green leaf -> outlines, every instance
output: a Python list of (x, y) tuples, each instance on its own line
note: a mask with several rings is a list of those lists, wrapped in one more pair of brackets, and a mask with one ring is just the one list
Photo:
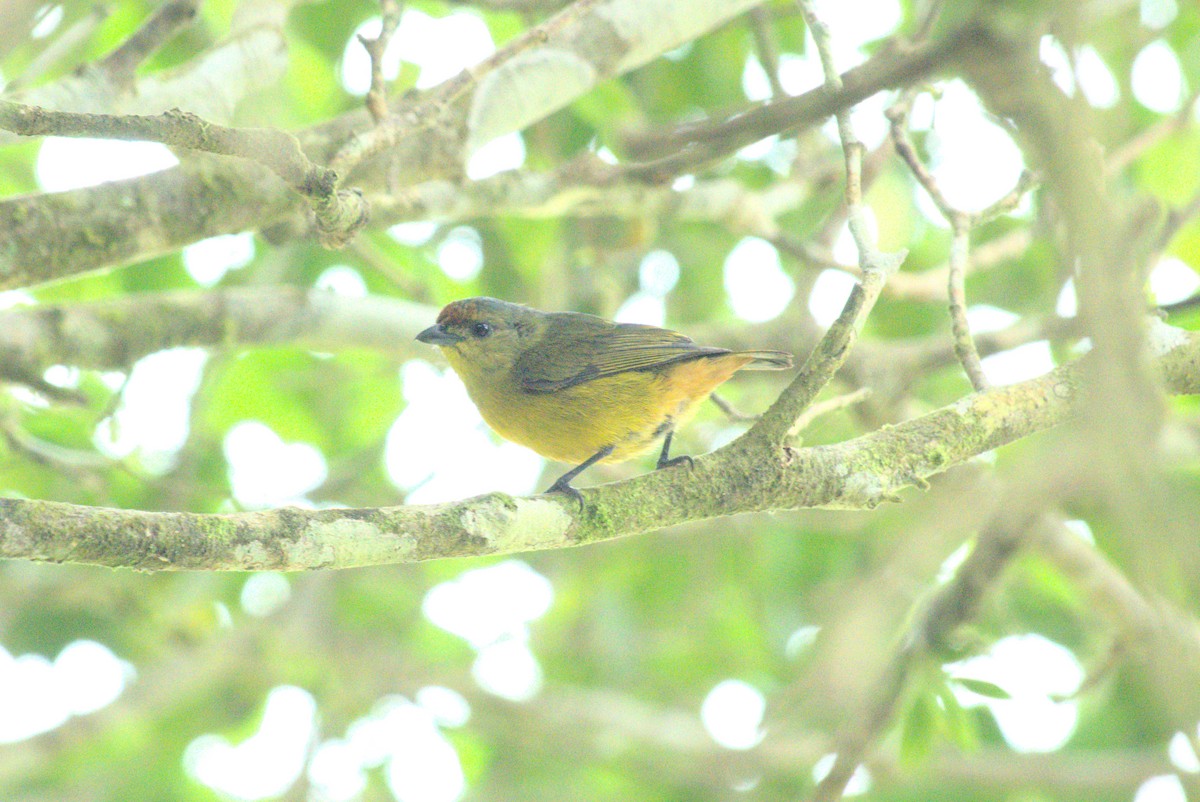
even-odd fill
[(1006, 700), (1011, 698), (1011, 695), (1001, 687), (993, 683), (982, 680), (970, 678), (955, 678), (954, 681), (964, 688), (972, 692), (988, 698)]
[(938, 699), (944, 711), (943, 724), (943, 731), (951, 742), (959, 748), (966, 750), (976, 748), (978, 741), (978, 736), (975, 720), (971, 711), (965, 710), (960, 704), (951, 687), (946, 683), (942, 683), (937, 692)]
[(915, 697), (904, 718), (900, 746), (900, 762), (907, 767), (913, 767), (927, 758), (931, 751), (937, 732), (938, 706), (930, 694), (922, 693)]

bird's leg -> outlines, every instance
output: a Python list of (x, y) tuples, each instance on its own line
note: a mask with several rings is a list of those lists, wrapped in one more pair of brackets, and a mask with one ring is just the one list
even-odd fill
[(668, 457), (671, 442), (673, 437), (673, 430), (669, 430), (666, 434), (662, 450), (658, 459), (656, 467), (658, 469), (674, 466), (686, 463), (690, 469), (694, 467), (694, 462), (691, 456), (679, 456), (672, 458)]
[(582, 472), (594, 464), (610, 455), (614, 451), (614, 446), (610, 445), (603, 448), (579, 465), (560, 476), (545, 493), (562, 492), (575, 499), (582, 510), (584, 506), (582, 495), (579, 491), (570, 485), (571, 481)]

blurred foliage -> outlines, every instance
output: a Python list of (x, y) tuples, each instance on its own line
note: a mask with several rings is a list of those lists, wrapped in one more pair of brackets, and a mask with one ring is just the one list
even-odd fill
[[(452, 687), (471, 704), (471, 721), (445, 730), (467, 777), (464, 800), (654, 800), (797, 799), (812, 791), (812, 764), (835, 747), (832, 736), (861, 711), (833, 691), (877, 676), (948, 555), (975, 535), (982, 509), (955, 493), (986, 469), (972, 465), (879, 511), (779, 513), (718, 520), (622, 541), (520, 558), (553, 583), (554, 603), (529, 632), (545, 686), (531, 700), (513, 703), (486, 692), (470, 674), (477, 650), (424, 617), (421, 604), (432, 587), (500, 560), (449, 561), (290, 577), (290, 599), (264, 617), (243, 608), (244, 575), (160, 575), (14, 562), (0, 566), (0, 646), (53, 659), (71, 641), (97, 640), (133, 666), (137, 676), (115, 703), (34, 738), (0, 746), (0, 799), (205, 800), (224, 798), (184, 770), (188, 744), (210, 732), (239, 743), (257, 731), (269, 690), (291, 684), (312, 693), (318, 709), (316, 740), (341, 739), (383, 701), (434, 686)], [(329, 478), (308, 496), (314, 503), (371, 506), (404, 502), (384, 467), (384, 438), (406, 403), (397, 359), (361, 349), (329, 354), (278, 346), (213, 351), (190, 400), (186, 442), (173, 454), (111, 458), (96, 446), (97, 427), (121, 407), (124, 375), (79, 374), (71, 402), (51, 402), (18, 388), (0, 400), (0, 494), (96, 505), (211, 512), (236, 510), (224, 448), (227, 432), (243, 421), (263, 421), (286, 443), (309, 443), (325, 457)], [(1110, 656), (1119, 635), (1082, 586), (1045, 558), (1019, 559), (947, 661), (979, 652), (1006, 635), (1034, 631), (1070, 648), (1093, 675), (1080, 695), (1080, 724), (1038, 789), (985, 707), (960, 707), (955, 689), (1003, 699), (1004, 682), (951, 676), (941, 664), (921, 666), (872, 766), (871, 800), (1079, 800), (1124, 800), (1150, 774), (1170, 772), (1165, 745), (1177, 729), (1196, 732), (1137, 666)], [(743, 235), (723, 221), (699, 222), (664, 214), (649, 220), (482, 218), (438, 227), (426, 242), (410, 247), (374, 228), (335, 255), (308, 241), (277, 245), (258, 235), (254, 260), (225, 274), (216, 287), (285, 285), (310, 289), (333, 264), (354, 267), (370, 293), (439, 305), (482, 294), (611, 316), (638, 287), (638, 264), (648, 251), (664, 248), (678, 258), (682, 276), (665, 301), (667, 325), (779, 347), (794, 341), (818, 267), (785, 255), (782, 264), (800, 290), (788, 314), (753, 327), (736, 319), (724, 288), (724, 260)], [(547, 170), (593, 146), (618, 153), (626, 131), (742, 108), (745, 60), (757, 51), (745, 17), (594, 91), (525, 131), (526, 167)], [(378, 12), (374, 2), (299, 3), (288, 18), (289, 68), (279, 92), (245, 103), (247, 122), (293, 129), (315, 124), (360, 105), (339, 84), (340, 61), (355, 28)], [(1037, 197), (1029, 213), (996, 221), (976, 231), (977, 246), (1025, 229), (1033, 243), (967, 281), (968, 298), (1037, 322), (1051, 316), (1067, 273)], [(1129, 97), (1131, 60), (1156, 34), (1139, 26), (1137, 3), (1118, 3), (1085, 32), (1118, 80), (1122, 99), (1098, 117), (1100, 143), (1111, 152), (1165, 121)], [(915, 206), (916, 184), (898, 159), (888, 157), (868, 196), (885, 247), (910, 250), (905, 270), (915, 275), (943, 266), (950, 236)], [(1200, 135), (1190, 118), (1143, 150), (1111, 183), (1173, 209), (1196, 197)], [(1076, 505), (1105, 552), (1152, 597), (1164, 596), (1190, 621), (1200, 607), (1200, 574), (1163, 538), (1148, 538), (1163, 571), (1152, 575), (1112, 532), (1118, 525), (1100, 501)], [(945, 360), (923, 375), (907, 376), (907, 394), (869, 413), (852, 408), (828, 414), (804, 434), (805, 444), (836, 442), (957, 399), (969, 389), (956, 362)], [(201, 291), (178, 253), (29, 290), (38, 302), (67, 304), (170, 289)], [(798, 142), (806, 199), (779, 222), (795, 238), (832, 240), (824, 226), (841, 202), (840, 153), (824, 134), (809, 131)], [(729, 677), (751, 683), (768, 698), (765, 745), (742, 753), (715, 745), (698, 717), (708, 692)], [(886, 296), (868, 323), (862, 348), (885, 362), (894, 345), (950, 346), (943, 300)], [(157, 3), (113, 0), (101, 27), (43, 80), (53, 80), (105, 55), (137, 28)], [(144, 75), (186, 64), (226, 32), (238, 3), (209, 0), (195, 24), (142, 67)], [(478, 231), (485, 263), (477, 277), (458, 282), (438, 268), (438, 247), (459, 223)], [(37, 144), (24, 142), (0, 150), (0, 194), (34, 193)], [(1200, 9), (1180, 2), (1176, 21), (1161, 33), (1196, 83)], [(744, 429), (708, 407), (680, 437), (681, 453), (702, 453)], [(754, 375), (721, 389), (740, 410), (761, 411), (778, 394), (784, 377)], [(730, 159), (705, 172), (761, 189), (784, 179), (765, 162)], [(803, 22), (790, 3), (774, 2), (771, 36), (784, 54), (804, 48)], [(1197, 403), (1175, 398), (1169, 436), (1185, 454), (1195, 441)], [(1200, 221), (1193, 214), (1167, 248), (1192, 268), (1200, 264)], [(518, 34), (530, 19), (508, 11), (478, 11), (500, 44)], [(1048, 435), (1009, 446), (995, 461), (1000, 471), (1054, 446)], [(48, 42), (32, 39), (2, 57), (3, 75), (18, 77)], [(1174, 498), (1200, 503), (1194, 454), (1172, 477)], [(1107, 755), (1114, 768), (1091, 786), (1061, 779)], [(384, 767), (370, 766), (361, 799), (391, 799)], [(588, 474), (603, 482), (650, 469), (646, 460)], [(465, 4), (414, 0), (405, 6), (442, 17)], [(823, 645), (849, 638), (862, 648), (839, 663)], [(319, 798), (303, 773), (281, 799)], [(418, 71), (407, 63), (392, 91), (410, 89)], [(81, 19), (87, 4), (67, 4), (63, 27)], [(1170, 319), (1193, 329), (1200, 321), (1191, 309)], [(853, 613), (870, 600), (874, 631)], [(796, 637), (808, 626), (820, 629), (816, 646)], [(904, 25), (912, 26), (918, 4), (904, 0)], [(1067, 338), (1053, 344), (1060, 359), (1074, 356)]]

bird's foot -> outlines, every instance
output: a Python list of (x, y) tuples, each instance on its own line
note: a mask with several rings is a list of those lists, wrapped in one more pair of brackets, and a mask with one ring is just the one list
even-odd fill
[(661, 469), (686, 464), (689, 470), (694, 469), (694, 461), (691, 456), (684, 455), (666, 459), (660, 458), (656, 465), (656, 469)]
[(575, 500), (579, 507), (579, 511), (582, 512), (584, 508), (584, 500), (580, 491), (572, 486), (569, 482), (569, 477), (565, 476), (560, 478), (546, 490), (546, 494), (555, 493), (562, 493)]

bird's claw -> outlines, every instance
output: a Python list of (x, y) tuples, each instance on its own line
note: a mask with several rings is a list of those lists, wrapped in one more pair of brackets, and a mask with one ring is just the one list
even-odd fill
[(689, 470), (694, 469), (694, 459), (690, 456), (683, 455), (668, 459), (660, 458), (655, 469), (660, 469), (677, 466), (682, 464), (686, 464)]
[(546, 494), (555, 493), (562, 493), (575, 500), (579, 507), (579, 511), (582, 512), (585, 506), (583, 497), (580, 491), (572, 486), (568, 481), (564, 481), (560, 477), (552, 486), (547, 489)]

